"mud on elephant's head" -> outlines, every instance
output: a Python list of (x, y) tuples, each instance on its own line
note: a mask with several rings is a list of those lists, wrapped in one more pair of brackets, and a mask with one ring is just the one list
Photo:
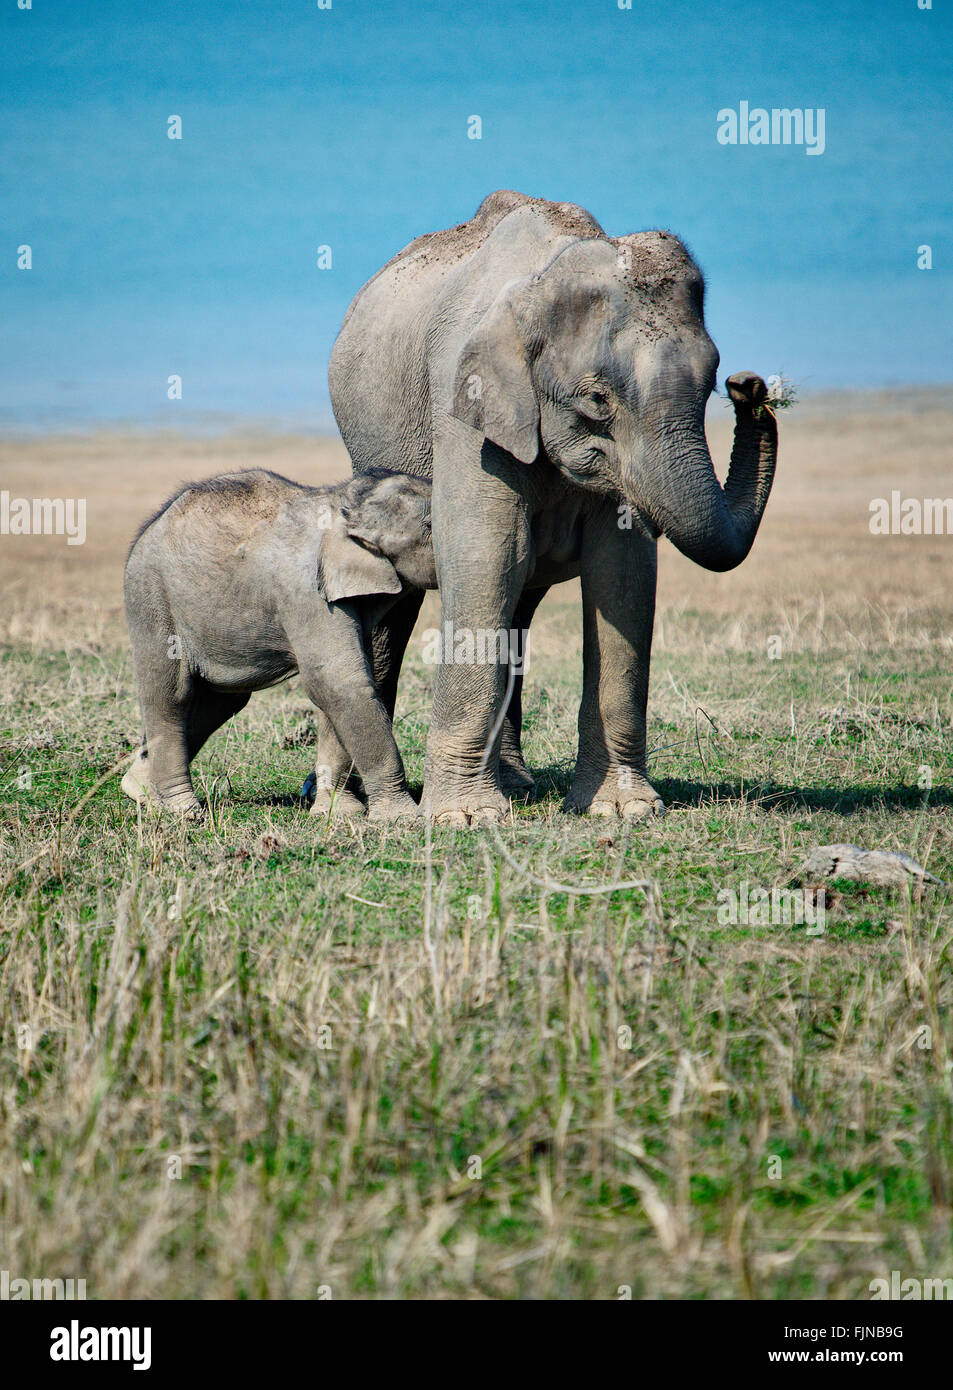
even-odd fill
[(457, 362), (452, 413), (527, 465), (541, 453), (566, 476), (584, 488), (621, 496), (690, 558), (715, 571), (733, 568), (748, 554), (770, 491), (776, 461), (777, 437), (774, 416), (762, 406), (767, 391), (761, 378), (750, 372), (735, 373), (726, 384), (737, 414), (730, 472), (723, 490), (716, 477), (705, 437), (705, 404), (715, 386), (719, 355), (704, 325), (704, 278), (683, 244), (669, 232), (647, 231), (616, 239), (601, 237), (577, 240), (558, 253), (541, 273), (508, 282), (472, 332)]
[(437, 587), (431, 528), (431, 486), (430, 481), (377, 468), (351, 478), (340, 490), (337, 514), (322, 541), (319, 580), (322, 591), (330, 602), (376, 594), (399, 594), (406, 585), (422, 589)]

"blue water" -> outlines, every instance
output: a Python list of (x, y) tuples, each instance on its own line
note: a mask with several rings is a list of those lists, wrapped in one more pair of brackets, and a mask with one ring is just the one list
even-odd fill
[[(503, 186), (584, 204), (611, 233), (666, 225), (687, 239), (709, 278), (708, 320), (725, 368), (783, 371), (809, 389), (953, 380), (953, 21), (945, 0), (922, 12), (915, 0), (757, 5), (639, 0), (626, 12), (614, 0), (334, 1), (330, 11), (309, 0), (150, 0), (148, 7), (119, 0), (39, 0), (23, 12), (8, 0), (1, 15), (0, 429), (43, 429), (114, 420), (158, 425), (241, 416), (318, 429), (331, 424), (326, 377), (329, 351), (347, 304), (365, 279), (414, 235), (467, 218), (488, 191)], [(797, 147), (721, 146), (715, 113), (740, 102), (826, 110), (826, 151), (816, 158)], [(916, 269), (916, 247), (933, 247), (934, 270)], [(33, 270), (17, 270), (17, 246), (32, 246)], [(469, 115), (483, 119), (483, 140), (466, 139)], [(318, 245), (331, 245), (333, 268), (316, 268)], [(182, 401), (166, 399), (171, 374), (182, 376)], [(183, 140), (167, 139), (168, 116), (181, 116)]]

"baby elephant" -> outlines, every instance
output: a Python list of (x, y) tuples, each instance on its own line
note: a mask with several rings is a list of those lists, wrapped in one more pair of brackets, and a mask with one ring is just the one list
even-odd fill
[(247, 704), (250, 694), (300, 672), (306, 692), (328, 719), (363, 781), (372, 820), (397, 820), (417, 815), (387, 712), (376, 692), (369, 655), (372, 630), (405, 587), (436, 588), (431, 531), (429, 482), (377, 469), (331, 488), (311, 489), (263, 469), (226, 474), (185, 487), (139, 530), (125, 566), (125, 598), (143, 726), (141, 750), (123, 778), (122, 789), (137, 800), (149, 795), (164, 805), (195, 816), (202, 812), (190, 780), (189, 765), (211, 734)]

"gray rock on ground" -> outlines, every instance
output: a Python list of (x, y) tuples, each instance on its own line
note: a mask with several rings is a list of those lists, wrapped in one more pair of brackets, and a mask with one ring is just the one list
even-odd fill
[(842, 879), (864, 881), (880, 886), (896, 886), (905, 884), (925, 883), (940, 884), (940, 880), (926, 870), (908, 854), (881, 850), (865, 850), (855, 845), (843, 843), (816, 847), (810, 851), (802, 870), (802, 880), (807, 883), (814, 883), (829, 879)]

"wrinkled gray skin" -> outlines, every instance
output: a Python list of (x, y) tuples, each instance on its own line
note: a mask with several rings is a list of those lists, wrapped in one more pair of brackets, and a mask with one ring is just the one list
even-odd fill
[[(754, 373), (738, 373), (726, 383), (737, 415), (730, 471), (723, 489), (715, 477), (704, 428), (705, 404), (715, 385), (719, 356), (704, 327), (702, 275), (676, 236), (655, 230), (611, 239), (582, 208), (498, 191), (485, 200), (472, 221), (413, 242), (362, 289), (350, 307), (331, 357), (330, 386), (335, 415), (357, 472), (379, 465), (433, 479), (433, 534), (443, 619), (456, 628), (525, 629), (549, 585), (579, 575), (583, 597), (584, 663), (577, 766), (566, 804), (569, 810), (639, 817), (663, 812), (646, 767), (646, 711), (659, 533), (704, 567), (721, 572), (741, 563), (751, 547), (771, 488), (778, 447), (774, 417), (758, 407), (766, 388)], [(423, 800), (437, 819), (454, 825), (501, 818), (507, 808), (503, 792), (528, 792), (533, 786), (521, 755), (519, 682), (488, 763), (481, 772), (483, 752), (505, 696), (505, 666), (437, 666)], [(392, 710), (399, 666), (420, 601), (411, 595), (392, 609), (374, 636), (375, 672), (384, 701)], [(341, 769), (345, 756), (325, 727), (320, 758)], [(618, 525), (621, 502), (631, 505), (631, 530)]]
[[(196, 816), (201, 810), (190, 780), (189, 764), (212, 733), (246, 704), (251, 694), (299, 672), (307, 694), (323, 713), (364, 784), (370, 818), (389, 821), (417, 816), (419, 808), (409, 795), (389, 716), (375, 690), (370, 654), (371, 632), (401, 594), (435, 587), (428, 482), (403, 476), (363, 475), (335, 488), (309, 489), (265, 470), (250, 470), (187, 486), (145, 525), (133, 545), (126, 566), (125, 599), (144, 730), (142, 748), (122, 781), (123, 790), (138, 800), (148, 797), (180, 812)], [(347, 794), (334, 804), (337, 811), (363, 814), (363, 806)], [(329, 810), (331, 792), (316, 798), (315, 812)]]

